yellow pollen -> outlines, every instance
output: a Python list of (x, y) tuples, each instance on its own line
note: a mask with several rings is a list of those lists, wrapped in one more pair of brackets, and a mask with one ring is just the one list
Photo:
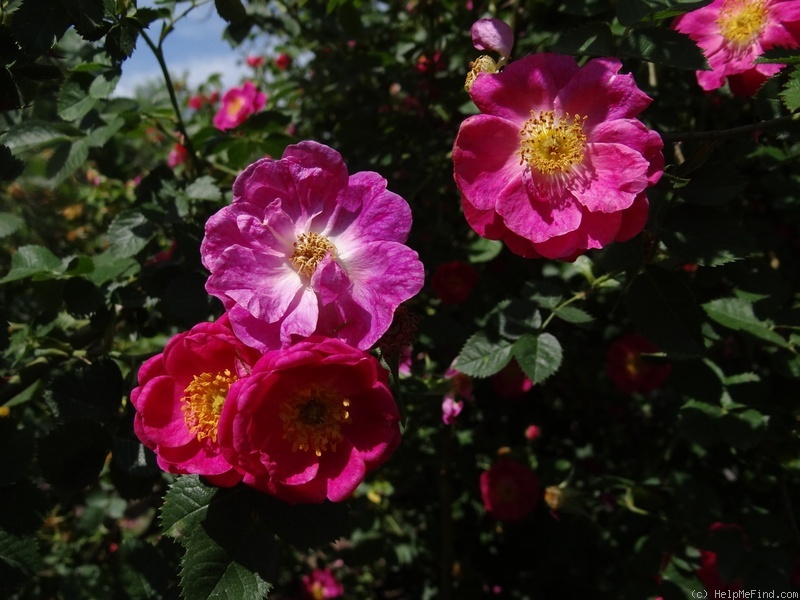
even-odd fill
[(313, 385), (304, 389), (285, 402), (281, 408), (279, 415), (284, 427), (284, 439), (291, 441), (293, 450), (312, 451), (319, 457), (325, 451), (335, 451), (337, 445), (343, 438), (340, 428), (342, 423), (352, 423), (349, 411), (350, 401), (334, 390)]
[(226, 111), (229, 115), (233, 116), (239, 113), (239, 112), (243, 107), (245, 102), (243, 98), (237, 96), (230, 100), (226, 107)]
[(290, 259), (293, 266), (300, 274), (310, 277), (313, 275), (320, 261), (330, 252), (335, 254), (336, 250), (335, 246), (326, 238), (314, 232), (300, 234), (294, 244), (294, 250)]
[(761, 33), (766, 23), (767, 13), (764, 0), (727, 0), (723, 5), (717, 23), (720, 28), (721, 35), (729, 42), (738, 46), (749, 46)]
[(489, 56), (484, 55), (479, 57), (470, 64), (470, 70), (467, 75), (464, 88), (468, 92), (469, 92), (477, 76), (482, 73), (495, 73), (498, 68), (497, 63)]
[(556, 118), (554, 111), (543, 111), (537, 114), (531, 110), (531, 118), (525, 122), (520, 132), (522, 139), (518, 153), (520, 157), (520, 164), (526, 163), (544, 174), (569, 171), (572, 166), (583, 161), (586, 142), (586, 136), (582, 129), (586, 118), (578, 115), (571, 116), (567, 114), (562, 118)]
[(198, 440), (209, 438), (216, 443), (219, 418), (224, 402), (231, 384), (239, 378), (226, 368), (225, 371), (216, 374), (206, 373), (195, 375), (192, 382), (185, 388), (181, 409), (184, 414), (184, 419), (191, 433), (195, 434)]

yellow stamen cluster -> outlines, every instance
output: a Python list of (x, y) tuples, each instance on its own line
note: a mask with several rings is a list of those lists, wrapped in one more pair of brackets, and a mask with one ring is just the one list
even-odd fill
[(586, 142), (586, 136), (582, 129), (586, 117), (566, 115), (560, 118), (556, 117), (554, 111), (543, 111), (537, 114), (531, 110), (531, 118), (525, 122), (520, 132), (522, 139), (518, 153), (520, 157), (520, 164), (526, 163), (544, 174), (569, 171), (572, 166), (583, 161)]
[(484, 55), (479, 57), (470, 64), (470, 70), (467, 75), (464, 88), (468, 92), (469, 92), (477, 76), (482, 73), (495, 73), (498, 68), (497, 63), (489, 56)]
[(195, 375), (191, 383), (185, 388), (181, 409), (184, 414), (184, 419), (191, 433), (195, 434), (198, 440), (209, 438), (216, 443), (219, 419), (230, 385), (239, 378), (226, 368), (223, 372), (215, 374), (207, 373)]
[(342, 423), (352, 423), (349, 411), (350, 401), (334, 390), (318, 386), (309, 386), (295, 395), (282, 406), (279, 414), (284, 430), (284, 439), (291, 441), (293, 450), (312, 451), (319, 457), (326, 451), (335, 451), (337, 445), (343, 438), (340, 428)]
[(290, 260), (297, 272), (308, 277), (313, 275), (318, 265), (329, 252), (333, 253), (337, 252), (335, 246), (326, 238), (314, 232), (300, 234), (294, 244), (294, 250)]
[(724, 3), (717, 22), (722, 36), (731, 43), (738, 46), (748, 46), (759, 37), (766, 23), (767, 17), (767, 9), (763, 0), (728, 0)]

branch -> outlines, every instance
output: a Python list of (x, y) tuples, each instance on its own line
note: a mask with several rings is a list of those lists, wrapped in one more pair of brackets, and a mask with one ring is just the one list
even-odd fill
[(766, 121), (738, 127), (713, 131), (675, 132), (667, 132), (660, 135), (665, 142), (692, 141), (709, 141), (727, 139), (741, 135), (756, 132), (800, 119), (800, 113), (789, 115), (780, 117)]

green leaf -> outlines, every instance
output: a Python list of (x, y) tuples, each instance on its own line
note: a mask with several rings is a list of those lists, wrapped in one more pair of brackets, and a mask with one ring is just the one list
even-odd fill
[(490, 240), (482, 237), (478, 237), (469, 245), (468, 252), (469, 262), (474, 264), (488, 262), (497, 257), (503, 249), (503, 243), (497, 240)]
[(617, 6), (617, 17), (620, 23), (626, 27), (629, 27), (637, 23), (646, 17), (658, 11), (666, 8), (670, 4), (665, 0), (620, 0)]
[(80, 119), (88, 113), (94, 107), (98, 99), (89, 94), (89, 90), (95, 78), (90, 73), (82, 72), (75, 72), (68, 77), (63, 84), (60, 90), (57, 103), (58, 115), (63, 119), (67, 121), (74, 121)]
[(35, 120), (31, 120), (20, 123), (1, 136), (0, 141), (14, 153), (32, 151), (54, 146), (59, 143), (73, 141), (85, 136), (81, 130), (65, 123), (58, 123)]
[(761, 339), (783, 347), (788, 347), (788, 342), (772, 328), (772, 324), (761, 320), (754, 314), (753, 305), (745, 299), (739, 298), (723, 298), (706, 303), (702, 307), (711, 319), (723, 326), (734, 330), (747, 332)]
[(608, 24), (604, 22), (593, 22), (573, 30), (569, 30), (560, 35), (556, 43), (552, 45), (551, 51), (574, 55), (603, 56), (609, 56), (614, 54), (614, 44), (612, 32)]
[(242, 0), (214, 0), (217, 11), (221, 18), (230, 23), (240, 23), (247, 19), (247, 12), (241, 1)]
[(565, 321), (575, 324), (587, 323), (593, 321), (594, 317), (583, 309), (572, 306), (566, 306), (553, 310), (556, 316)]
[(630, 285), (625, 300), (628, 312), (637, 329), (667, 354), (681, 356), (701, 356), (704, 352), (704, 344), (701, 329), (701, 313), (689, 288), (674, 274), (660, 267), (648, 266), (645, 271), (636, 277)]
[(628, 37), (624, 38), (620, 46), (619, 52), (621, 56), (628, 56), (680, 69), (695, 70), (702, 70), (708, 67), (706, 60), (701, 50), (690, 38), (670, 29), (648, 27), (631, 31)]
[(136, 46), (137, 39), (139, 34), (138, 23), (136, 19), (126, 17), (112, 27), (108, 32), (106, 36), (105, 49), (108, 54), (117, 61), (123, 61), (131, 56)]
[(791, 65), (800, 64), (800, 50), (777, 47), (766, 51), (760, 56), (756, 58), (755, 63), (775, 63)]
[(705, 446), (722, 444), (738, 448), (749, 448), (755, 445), (763, 436), (766, 430), (766, 418), (757, 411), (750, 409), (739, 412), (727, 411), (719, 407), (694, 400), (690, 400), (681, 407), (678, 422), (678, 432), (687, 439)]
[(95, 41), (101, 38), (106, 27), (104, 20), (104, 7), (103, 0), (60, 0), (68, 12), (76, 30), (83, 38), (89, 41)]
[(89, 150), (88, 140), (84, 138), (71, 143), (62, 144), (58, 146), (53, 154), (48, 161), (45, 172), (46, 176), (50, 179), (49, 183), (51, 187), (55, 187), (61, 183), (79, 168), (85, 165), (88, 158)]
[(181, 590), (184, 598), (195, 600), (240, 600), (244, 598), (256, 600), (266, 598), (272, 587), (263, 574), (244, 565), (263, 564), (262, 572), (274, 561), (274, 542), (268, 531), (261, 524), (254, 524), (246, 528), (228, 531), (225, 538), (232, 543), (223, 545), (219, 544), (201, 528), (190, 538), (182, 561), (181, 580)]
[(209, 176), (203, 176), (194, 181), (186, 189), (186, 193), (189, 198), (193, 200), (211, 201), (218, 202), (222, 200), (222, 194), (213, 177)]
[(121, 70), (117, 68), (106, 70), (96, 76), (89, 88), (89, 93), (93, 98), (100, 99), (106, 99), (114, 91), (121, 76)]
[(468, 339), (454, 363), (454, 368), (468, 375), (479, 378), (488, 377), (502, 370), (511, 360), (512, 345), (510, 341), (501, 338), (493, 342), (486, 333), (482, 331), (475, 334)]
[(22, 228), (24, 224), (24, 220), (20, 217), (11, 213), (2, 212), (0, 215), (0, 238), (8, 236)]
[(12, 256), (11, 263), (11, 268), (8, 274), (0, 280), (0, 284), (38, 275), (53, 276), (62, 273), (65, 267), (64, 262), (53, 254), (50, 250), (41, 246), (30, 245), (19, 247)]
[[(24, 171), (24, 163), (18, 158), (13, 156), (9, 147), (5, 145), (0, 145), (0, 181), (11, 181), (17, 178)], [(2, 220), (0, 220), (0, 231), (3, 227)], [(4, 218), (0, 214), (0, 219)], [(9, 213), (3, 213), (4, 216)]]
[(137, 211), (129, 210), (121, 213), (113, 220), (108, 230), (109, 246), (108, 253), (117, 258), (127, 258), (135, 256), (145, 247), (155, 234), (155, 229), (152, 223), (143, 215)]
[(794, 112), (800, 109), (800, 69), (796, 68), (791, 74), (780, 96), (789, 111)]
[(60, 1), (50, 0), (23, 0), (17, 11), (13, 15), (11, 26), (13, 36), (25, 50), (34, 55), (46, 55), (58, 39), (63, 36), (70, 24), (70, 16)]
[(192, 532), (197, 530), (207, 514), (208, 506), (219, 489), (205, 484), (196, 476), (184, 476), (178, 478), (169, 488), (164, 500), (160, 516), (162, 530), (165, 535), (175, 538), (185, 545), (185, 540)]
[(93, 283), (99, 286), (115, 279), (131, 276), (140, 270), (140, 265), (134, 258), (119, 258), (109, 252), (105, 252), (92, 258), (94, 266), (94, 269), (85, 276)]
[(736, 220), (718, 211), (698, 207), (680, 206), (669, 213), (659, 231), (661, 238), (668, 249), (683, 260), (703, 266), (718, 266), (749, 257), (756, 252), (755, 243), (748, 230)]
[(33, 578), (41, 566), (41, 558), (36, 540), (32, 537), (16, 536), (0, 528), (0, 591), (10, 592), (14, 584), (20, 584), (27, 579)]
[(515, 342), (513, 349), (513, 354), (523, 371), (534, 384), (540, 384), (558, 370), (562, 362), (563, 352), (560, 342), (551, 334), (545, 332), (538, 335), (525, 335)]
[(716, 163), (711, 163), (691, 174), (691, 178), (687, 184), (677, 190), (677, 194), (689, 203), (698, 206), (716, 206), (724, 204), (738, 197), (744, 189), (747, 181), (741, 174), (729, 165)]

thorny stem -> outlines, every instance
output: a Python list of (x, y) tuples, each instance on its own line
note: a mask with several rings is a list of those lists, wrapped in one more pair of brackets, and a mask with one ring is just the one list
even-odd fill
[(800, 119), (800, 113), (796, 114), (788, 115), (765, 121), (748, 125), (727, 129), (712, 131), (672, 132), (661, 133), (662, 139), (666, 142), (691, 141), (709, 141), (726, 139), (735, 137), (744, 134), (756, 132)]

